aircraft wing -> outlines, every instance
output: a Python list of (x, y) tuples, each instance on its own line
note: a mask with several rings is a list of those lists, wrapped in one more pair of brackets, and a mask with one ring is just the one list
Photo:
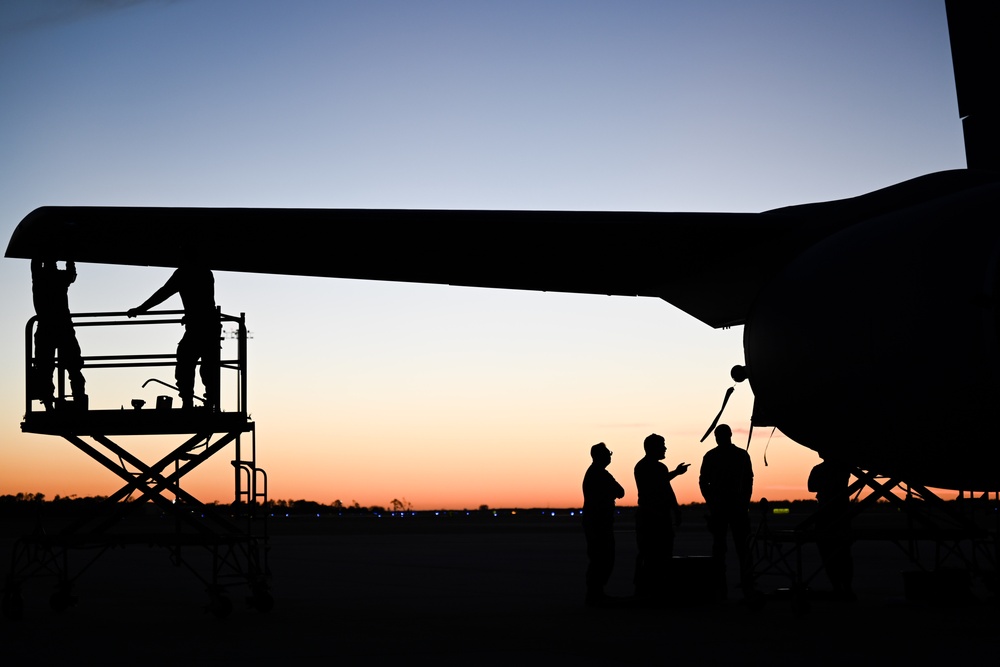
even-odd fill
[(22, 219), (10, 240), (5, 256), (123, 265), (175, 267), (192, 255), (213, 270), (457, 285), (464, 286), (662, 298), (714, 328), (742, 324), (763, 281), (802, 249), (838, 230), (877, 215), (938, 194), (968, 187), (977, 180), (964, 170), (929, 175), (861, 197), (759, 213), (685, 213), (437, 210), (85, 207), (41, 207)]

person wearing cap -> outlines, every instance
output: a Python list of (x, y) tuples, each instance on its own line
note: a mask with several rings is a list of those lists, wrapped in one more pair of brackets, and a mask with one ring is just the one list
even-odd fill
[(713, 538), (712, 555), (720, 564), (724, 564), (727, 550), (727, 535), (731, 532), (739, 560), (741, 586), (745, 597), (750, 597), (754, 590), (750, 544), (751, 530), (749, 512), (753, 482), (752, 464), (748, 452), (733, 444), (731, 427), (721, 423), (713, 432), (717, 445), (704, 455), (700, 472), (699, 487), (709, 509), (708, 524)]
[(670, 481), (688, 470), (689, 464), (682, 462), (672, 471), (661, 462), (665, 457), (667, 447), (663, 436), (653, 433), (646, 437), (643, 444), (645, 455), (635, 466), (634, 473), (638, 494), (636, 520), (636, 537), (638, 552), (635, 577), (636, 593), (638, 597), (653, 600), (661, 600), (665, 597), (675, 538), (675, 527), (681, 524), (680, 507)]
[(608, 600), (604, 590), (614, 568), (615, 556), (614, 524), (615, 500), (624, 497), (625, 491), (606, 468), (611, 462), (612, 453), (603, 442), (591, 446), (592, 462), (585, 474), (582, 486), (584, 498), (583, 511), (583, 526), (587, 544), (588, 566), (586, 573), (586, 603), (591, 604), (602, 604)]

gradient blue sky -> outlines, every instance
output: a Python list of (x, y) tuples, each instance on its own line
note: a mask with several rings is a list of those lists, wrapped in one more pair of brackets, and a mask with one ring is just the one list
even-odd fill
[[(217, 0), (129, 1), (9, 0), (0, 4), (0, 235), (5, 241), (23, 216), (41, 205), (562, 209), (577, 210), (751, 211), (857, 195), (929, 172), (965, 166), (943, 0), (803, 2), (360, 2)], [(228, 313), (246, 312), (252, 332), (250, 409), (258, 425), (259, 460), (271, 476), (270, 497), (381, 504), (404, 497), (417, 508), (576, 505), (591, 443), (604, 440), (616, 452), (611, 468), (635, 502), (631, 470), (650, 431), (667, 436), (669, 464), (699, 461), (706, 447), (698, 442), (731, 382), (727, 370), (742, 359), (741, 330), (715, 331), (655, 300), (218, 273), (217, 300)], [(62, 440), (21, 434), (24, 322), (33, 314), (27, 261), (0, 260), (0, 493), (107, 494), (118, 488), (114, 479)], [(70, 299), (76, 311), (124, 310), (139, 303), (167, 278), (165, 270), (81, 265)], [(759, 497), (806, 497), (805, 476), (816, 455), (781, 437), (772, 438), (764, 467), (765, 432), (756, 431), (752, 448)], [(94, 373), (87, 374), (96, 407), (110, 407), (159, 394)], [(231, 500), (227, 461), (190, 482), (205, 499)], [(740, 385), (726, 416), (744, 442), (752, 396)], [(696, 466), (675, 484), (682, 501), (698, 500)], [(683, 248), (665, 248), (664, 262)]]

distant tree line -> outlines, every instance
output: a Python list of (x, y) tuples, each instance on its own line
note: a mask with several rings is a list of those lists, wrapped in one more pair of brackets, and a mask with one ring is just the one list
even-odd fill
[[(50, 500), (42, 493), (19, 493), (0, 496), (0, 517), (83, 516), (87, 515), (108, 500), (106, 496), (83, 497), (57, 495)], [(280, 499), (267, 501), (263, 506), (267, 512), (277, 515), (302, 516), (353, 516), (415, 513), (412, 506), (406, 499), (393, 498), (386, 506), (375, 505), (363, 506), (353, 500), (347, 504), (338, 499), (328, 504), (302, 499), (294, 500)], [(814, 500), (769, 501), (769, 507), (779, 512), (801, 513), (813, 511), (818, 503)], [(473, 510), (441, 509), (438, 513), (469, 513), (490, 514), (516, 512), (520, 510), (508, 508), (502, 510), (492, 509), (483, 503)], [(215, 508), (229, 508), (235, 511), (240, 511), (239, 503), (204, 503)], [(690, 503), (684, 506), (689, 511), (697, 511), (703, 503)], [(625, 515), (635, 510), (633, 506), (619, 506), (618, 510)], [(579, 508), (562, 508), (553, 512), (579, 511)], [(154, 504), (148, 503), (150, 511), (158, 511)], [(892, 508), (886, 503), (879, 501), (887, 510)], [(421, 515), (435, 510), (423, 510)], [(124, 502), (136, 502), (132, 498)]]
[(14, 495), (0, 495), (0, 516), (5, 517), (30, 516), (36, 516), (44, 514), (75, 515), (85, 515), (108, 499), (103, 496), (87, 497), (65, 496), (56, 495), (52, 500), (47, 500), (44, 493), (19, 493)]
[[(107, 500), (106, 496), (79, 497), (57, 495), (50, 500), (42, 493), (19, 493), (0, 496), (0, 516), (31, 516), (40, 514), (73, 515), (86, 514)], [(269, 499), (264, 505), (267, 510), (275, 514), (325, 516), (400, 513), (409, 513), (414, 511), (411, 503), (403, 499), (394, 498), (385, 506), (377, 505), (363, 506), (355, 500), (345, 503), (338, 499), (328, 504), (302, 499)], [(792, 501), (772, 504), (795, 507), (815, 501)], [(229, 507), (236, 509), (236, 504), (212, 502), (205, 505), (222, 508)], [(486, 504), (481, 504), (472, 511), (486, 513), (494, 511)], [(627, 511), (633, 508), (623, 506), (618, 509)], [(124, 502), (136, 502), (133, 498)], [(151, 509), (156, 507), (150, 502)], [(700, 504), (691, 504), (694, 508)], [(459, 511), (454, 509), (441, 511)]]
[[(57, 495), (49, 501), (43, 493), (18, 493), (16, 494), (0, 495), (0, 516), (4, 517), (50, 515), (85, 515), (108, 500), (106, 496), (81, 497)], [(346, 504), (338, 499), (327, 505), (315, 501), (305, 500), (269, 500), (263, 505), (268, 511), (279, 514), (300, 515), (352, 515), (373, 514), (380, 515), (389, 512), (412, 512), (412, 504), (404, 499), (393, 498), (386, 507), (377, 505), (363, 506), (356, 501)], [(204, 504), (216, 507), (229, 507), (236, 509), (236, 504), (212, 502)], [(133, 502), (131, 498), (124, 502)]]

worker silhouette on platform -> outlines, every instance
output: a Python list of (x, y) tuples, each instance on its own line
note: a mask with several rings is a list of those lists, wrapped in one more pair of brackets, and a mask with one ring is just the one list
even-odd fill
[(221, 323), (214, 299), (214, 276), (210, 270), (192, 262), (177, 268), (164, 285), (139, 306), (127, 311), (128, 317), (133, 317), (158, 305), (174, 294), (180, 294), (184, 309), (183, 323), (185, 332), (177, 347), (177, 360), (175, 372), (176, 385), (184, 408), (193, 407), (195, 366), (201, 360), (200, 374), (205, 390), (205, 405), (212, 409), (218, 409)]
[(732, 430), (727, 424), (721, 424), (713, 430), (717, 445), (704, 455), (700, 472), (699, 485), (709, 510), (708, 523), (713, 539), (712, 555), (720, 564), (724, 563), (727, 550), (727, 535), (731, 531), (739, 561), (741, 586), (745, 597), (749, 599), (755, 595), (750, 548), (751, 527), (749, 513), (753, 482), (753, 470), (749, 454), (732, 443)]
[(59, 270), (55, 260), (32, 259), (31, 264), (33, 302), (37, 318), (37, 325), (34, 337), (35, 342), (34, 371), (31, 380), (33, 397), (41, 401), (48, 411), (55, 407), (53, 376), (57, 350), (60, 367), (68, 373), (74, 407), (87, 409), (88, 400), (85, 391), (85, 379), (82, 373), (83, 364), (80, 347), (76, 337), (68, 303), (68, 288), (76, 279), (77, 275), (74, 261), (66, 261), (66, 270)]
[(602, 441), (591, 447), (592, 463), (586, 471), (582, 486), (584, 498), (583, 511), (583, 523), (589, 561), (586, 573), (586, 603), (600, 605), (608, 601), (604, 589), (614, 568), (615, 558), (614, 519), (616, 499), (624, 497), (625, 491), (606, 468), (611, 462), (612, 453)]
[(635, 466), (634, 473), (638, 494), (636, 520), (636, 539), (638, 551), (636, 563), (635, 584), (637, 596), (648, 601), (661, 602), (666, 599), (675, 538), (675, 527), (681, 524), (680, 506), (671, 485), (672, 479), (687, 472), (689, 464), (681, 462), (672, 472), (663, 462), (667, 448), (664, 437), (654, 433), (646, 437), (643, 444), (645, 455)]

